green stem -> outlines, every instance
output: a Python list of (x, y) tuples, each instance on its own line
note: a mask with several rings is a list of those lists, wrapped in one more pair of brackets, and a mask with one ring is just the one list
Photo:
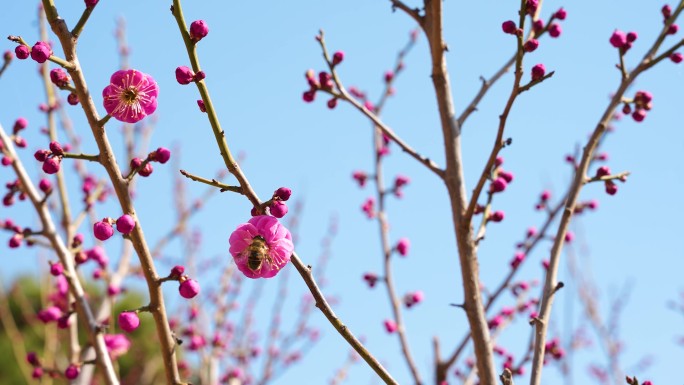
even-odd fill
[(224, 184), (220, 182), (215, 179), (210, 180), (190, 173), (184, 170), (180, 170), (180, 173), (184, 176), (194, 181), (200, 182), (211, 186), (219, 188), (222, 192), (226, 191), (230, 191), (242, 194), (242, 188), (238, 186), (233, 186)]

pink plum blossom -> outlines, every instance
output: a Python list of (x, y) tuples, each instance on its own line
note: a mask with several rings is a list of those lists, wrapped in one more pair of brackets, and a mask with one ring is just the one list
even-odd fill
[[(263, 215), (252, 217), (247, 223), (239, 225), (229, 238), (230, 248), (229, 250), (239, 270), (249, 278), (270, 278), (276, 275), (289, 261), (294, 249), (290, 232), (274, 217)], [(249, 256), (260, 258), (259, 266), (254, 266), (254, 259)]]
[(104, 107), (108, 114), (120, 121), (128, 123), (134, 123), (140, 121), (146, 116), (151, 114), (156, 110), (157, 106), (158, 87), (156, 82), (151, 76), (136, 70), (133, 69), (129, 70), (121, 70), (116, 72), (111, 76), (109, 85), (103, 89)]

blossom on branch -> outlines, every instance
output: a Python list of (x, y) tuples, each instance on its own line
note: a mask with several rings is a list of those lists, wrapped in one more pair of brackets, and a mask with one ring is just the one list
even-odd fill
[(104, 106), (108, 114), (120, 121), (128, 123), (134, 123), (153, 113), (157, 107), (158, 86), (154, 79), (150, 76), (139, 71), (131, 69), (118, 71), (113, 74), (110, 79), (110, 84), (103, 89)]
[(272, 216), (260, 215), (252, 218), (246, 223), (239, 225), (231, 235), (229, 240), (231, 253), (239, 270), (249, 278), (270, 278), (276, 275), (289, 261), (294, 249), (290, 232)]

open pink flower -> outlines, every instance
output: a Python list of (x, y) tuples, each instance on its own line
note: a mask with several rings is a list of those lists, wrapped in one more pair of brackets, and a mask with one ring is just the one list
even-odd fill
[(231, 253), (239, 270), (249, 278), (270, 278), (276, 275), (289, 261), (294, 249), (290, 232), (273, 217), (265, 215), (260, 215), (252, 218), (246, 223), (239, 225), (231, 235), (229, 240)]
[(104, 106), (108, 114), (120, 121), (130, 123), (134, 123), (141, 120), (146, 116), (151, 114), (156, 110), (157, 106), (158, 87), (156, 82), (151, 76), (136, 70), (131, 69), (118, 71), (113, 74), (110, 79), (110, 84), (103, 89)]

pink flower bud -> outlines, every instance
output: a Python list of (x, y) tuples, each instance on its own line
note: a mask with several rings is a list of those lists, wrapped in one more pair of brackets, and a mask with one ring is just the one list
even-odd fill
[(505, 215), (503, 211), (496, 211), (492, 213), (491, 213), (488, 219), (493, 222), (500, 222), (504, 220)]
[(15, 122), (13, 127), (13, 131), (15, 134), (24, 129), (28, 126), (28, 122), (26, 118), (20, 117)]
[(667, 33), (671, 35), (673, 35), (677, 33), (679, 28), (677, 24), (671, 24), (669, 28)]
[(552, 23), (549, 27), (549, 35), (553, 38), (557, 38), (561, 35), (562, 31), (560, 24), (556, 23)]
[(41, 365), (37, 355), (35, 352), (28, 352), (26, 356), (26, 361), (33, 366), (39, 366)]
[(86, 7), (91, 8), (89, 7), (93, 7), (100, 1), (98, 0), (84, 0), (85, 2)]
[(280, 187), (274, 192), (273, 196), (274, 198), (276, 197), (283, 201), (288, 201), (291, 196), (292, 192), (290, 188), (284, 187)]
[(573, 232), (567, 231), (564, 238), (565, 242), (570, 243), (574, 240), (575, 236)]
[(93, 227), (94, 235), (97, 239), (101, 241), (105, 241), (111, 237), (114, 233), (114, 229), (113, 229), (111, 224), (107, 221), (103, 220), (95, 223)]
[(384, 326), (387, 332), (391, 334), (392, 333), (396, 332), (398, 329), (398, 328), (397, 324), (393, 321), (388, 319), (384, 321)]
[(379, 279), (379, 278), (376, 274), (372, 273), (365, 273), (363, 276), (363, 280), (366, 281), (370, 288), (373, 288), (376, 284)]
[(406, 176), (401, 175), (397, 175), (395, 179), (394, 187), (398, 189), (410, 183), (410, 178), (409, 178)]
[(178, 265), (176, 265), (171, 269), (170, 276), (174, 278), (180, 278), (183, 274), (185, 270), (184, 266)]
[(197, 281), (190, 279), (185, 279), (179, 286), (179, 292), (181, 296), (187, 299), (194, 298), (200, 291), (200, 287)]
[(613, 182), (609, 180), (605, 182), (605, 189), (606, 193), (610, 195), (614, 195), (617, 193), (618, 189), (617, 185)]
[(607, 176), (611, 174), (611, 171), (609, 167), (607, 166), (602, 166), (598, 168), (596, 172), (596, 177), (602, 177)]
[(41, 191), (45, 193), (47, 193), (52, 190), (52, 185), (50, 181), (48, 179), (44, 178), (39, 181), (39, 185), (38, 186)]
[(513, 181), (514, 177), (515, 176), (511, 173), (506, 171), (501, 170), (498, 172), (498, 176), (504, 179), (507, 183), (511, 183)]
[(402, 256), (407, 256), (409, 251), (410, 243), (409, 239), (407, 238), (400, 238), (397, 243), (396, 245), (396, 249), (398, 253)]
[(200, 99), (201, 100), (197, 100), (197, 103), (199, 108), (201, 112), (205, 113), (206, 111), (206, 107), (204, 101)]
[(116, 223), (117, 231), (123, 234), (130, 234), (135, 227), (136, 223), (132, 216), (128, 215), (129, 214), (125, 214), (117, 219)]
[(516, 252), (513, 259), (510, 263), (511, 267), (515, 269), (516, 268), (520, 266), (520, 264), (524, 261), (525, 257), (525, 253), (521, 252)]
[(78, 104), (79, 102), (78, 96), (74, 93), (70, 93), (67, 97), (67, 103), (73, 106)]
[(504, 323), (504, 318), (500, 315), (495, 316), (495, 317), (488, 321), (488, 325), (490, 329), (495, 329)]
[(50, 71), (50, 78), (52, 83), (59, 87), (62, 87), (68, 85), (70, 79), (66, 72), (60, 68), (55, 68)]
[(670, 60), (675, 63), (678, 64), (682, 62), (684, 58), (684, 56), (682, 53), (676, 52), (669, 56)]
[(193, 78), (193, 81), (198, 82), (206, 78), (206, 75), (204, 71), (198, 71)]
[(79, 367), (73, 364), (72, 364), (67, 367), (67, 368), (64, 373), (66, 378), (70, 380), (76, 379), (79, 375), (80, 371)]
[(317, 90), (313, 89), (303, 93), (303, 100), (308, 103), (310, 103), (314, 101), (315, 99), (316, 91)]
[(60, 308), (55, 306), (51, 306), (39, 311), (37, 317), (44, 323), (53, 322), (60, 318), (63, 314)]
[(507, 185), (507, 183), (505, 179), (501, 177), (497, 177), (494, 181), (491, 182), (490, 187), (491, 192), (494, 193), (502, 192), (506, 189)]
[(384, 77), (385, 82), (388, 83), (392, 81), (395, 75), (393, 71), (389, 70), (385, 72)]
[(333, 65), (337, 65), (341, 63), (344, 59), (344, 55), (345, 56), (343, 51), (336, 51), (333, 56), (332, 63)]
[(55, 277), (58, 276), (62, 275), (62, 274), (64, 270), (63, 266), (60, 261), (55, 263), (52, 263), (50, 266), (50, 274)]
[(516, 23), (511, 20), (509, 20), (502, 23), (502, 29), (504, 33), (509, 34), (515, 34), (517, 29)]
[(118, 320), (120, 328), (126, 332), (130, 333), (138, 328), (140, 324), (140, 320), (136, 312), (123, 312), (118, 315)]
[(368, 176), (365, 172), (361, 171), (355, 171), (352, 175), (353, 179), (355, 179), (358, 183), (360, 187), (364, 187), (366, 183)]
[(338, 101), (338, 99), (337, 98), (333, 98), (329, 100), (328, 100), (326, 104), (329, 109), (333, 109), (336, 108)]
[(559, 10), (554, 13), (554, 17), (557, 19), (561, 20), (565, 20), (567, 16), (567, 11), (562, 8), (562, 6)]
[(277, 218), (281, 218), (287, 214), (288, 210), (287, 204), (281, 201), (277, 200), (273, 201), (269, 207), (270, 212), (273, 216)]
[(160, 163), (165, 164), (170, 159), (171, 155), (171, 153), (169, 149), (163, 147), (159, 147), (155, 152), (153, 152), (154, 156), (153, 154), (152, 159)]
[(529, 53), (534, 51), (538, 48), (539, 44), (539, 41), (535, 39), (531, 39), (526, 42), (525, 43), (523, 47), (524, 51)]
[(43, 63), (48, 60), (48, 59), (53, 53), (51, 48), (49, 44), (45, 42), (39, 41), (32, 47), (30, 55), (32, 59), (39, 63)]
[(47, 159), (43, 164), (42, 169), (45, 173), (49, 174), (53, 174), (57, 173), (60, 169), (61, 158), (59, 157), (54, 157)]
[(49, 145), (50, 150), (54, 155), (59, 156), (63, 155), (64, 153), (63, 147), (57, 142), (56, 141), (52, 141)]
[(616, 29), (611, 36), (609, 40), (610, 44), (614, 47), (620, 49), (620, 48), (624, 48), (627, 43), (627, 37), (625, 33), (621, 31)]
[(30, 52), (28, 47), (24, 45), (18, 45), (15, 49), (15, 54), (18, 59), (22, 60), (26, 59), (30, 56)]
[(543, 78), (545, 74), (545, 66), (542, 64), (537, 64), (532, 68), (531, 73), (531, 77), (534, 82)]
[(189, 34), (190, 34), (190, 39), (196, 42), (200, 41), (202, 38), (206, 37), (209, 31), (207, 24), (204, 20), (196, 20), (191, 23)]
[(37, 161), (41, 162), (45, 162), (50, 154), (51, 153), (47, 150), (38, 150), (34, 153), (34, 157)]
[(189, 67), (185, 66), (180, 66), (176, 68), (175, 73), (176, 79), (178, 83), (182, 85), (186, 85), (192, 82), (194, 77), (194, 73), (193, 72)]

